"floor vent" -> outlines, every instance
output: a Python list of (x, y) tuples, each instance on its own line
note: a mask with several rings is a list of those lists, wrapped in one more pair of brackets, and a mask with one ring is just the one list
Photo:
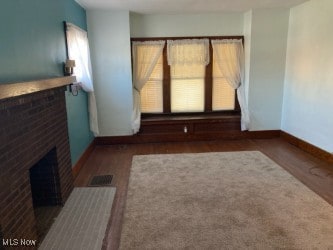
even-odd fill
[(93, 177), (90, 182), (89, 186), (111, 186), (111, 182), (112, 182), (113, 175), (101, 175), (99, 176), (93, 176)]

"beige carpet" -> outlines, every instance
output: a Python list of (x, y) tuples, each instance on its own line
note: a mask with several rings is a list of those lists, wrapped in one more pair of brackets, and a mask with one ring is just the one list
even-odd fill
[(237, 152), (189, 154), (151, 155), (135, 156), (132, 163), (127, 200), (121, 239), (120, 249), (300, 249), (333, 249), (333, 207), (260, 152), (254, 151)]

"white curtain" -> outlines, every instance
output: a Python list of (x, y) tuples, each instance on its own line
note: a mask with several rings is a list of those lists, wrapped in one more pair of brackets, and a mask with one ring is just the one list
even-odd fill
[(198, 65), (208, 65), (210, 60), (209, 55), (209, 39), (184, 39), (180, 40), (167, 40), (167, 48), (168, 64), (171, 65)]
[(223, 75), (229, 84), (232, 88), (237, 89), (237, 95), (241, 110), (241, 130), (248, 130), (249, 126), (249, 114), (248, 107), (246, 99), (244, 81), (244, 54), (242, 40), (234, 39), (226, 39), (222, 40), (211, 40), (214, 56), (218, 66)]
[(68, 51), (68, 55), (69, 59), (74, 60), (76, 65), (74, 68), (74, 73), (78, 81), (84, 90), (89, 93), (88, 103), (89, 119), (90, 125), (90, 129), (95, 135), (99, 135), (96, 100), (94, 91), (91, 66), (89, 44), (87, 34), (87, 32), (72, 24), (66, 23), (66, 32)]
[(163, 51), (165, 41), (148, 41), (144, 42), (133, 42), (132, 46), (133, 68), (133, 102), (132, 125), (132, 129), (134, 134), (138, 132), (140, 128), (141, 119), (140, 100), (140, 92), (143, 87), (148, 80), (157, 62)]

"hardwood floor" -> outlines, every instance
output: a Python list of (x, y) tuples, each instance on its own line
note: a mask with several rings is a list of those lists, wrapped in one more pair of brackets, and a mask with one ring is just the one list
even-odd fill
[(318, 159), (304, 152), (280, 138), (274, 139), (252, 140), (232, 140), (197, 142), (162, 143), (101, 146), (96, 146), (93, 152), (90, 156), (78, 175), (75, 181), (75, 187), (87, 186), (92, 176), (96, 175), (113, 174), (112, 184), (117, 190), (108, 227), (106, 240), (104, 243), (104, 249), (118, 249), (120, 238), (122, 222), (126, 200), (127, 189), (132, 158), (133, 155), (152, 154), (181, 153), (214, 152), (255, 150), (260, 151), (269, 157), (332, 205), (333, 205), (333, 166)]

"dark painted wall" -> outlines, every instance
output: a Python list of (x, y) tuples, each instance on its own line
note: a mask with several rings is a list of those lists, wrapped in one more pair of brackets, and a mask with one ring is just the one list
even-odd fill
[[(63, 63), (66, 58), (65, 38), (63, 25), (63, 21), (69, 21), (86, 30), (86, 11), (73, 0), (2, 0), (0, 3), (0, 83), (5, 83), (54, 77), (63, 75)], [(89, 130), (88, 114), (87, 107), (87, 94), (82, 92), (76, 98), (66, 91), (66, 95), (68, 118), (68, 123), (72, 163), (74, 164), (92, 140), (93, 137)]]

